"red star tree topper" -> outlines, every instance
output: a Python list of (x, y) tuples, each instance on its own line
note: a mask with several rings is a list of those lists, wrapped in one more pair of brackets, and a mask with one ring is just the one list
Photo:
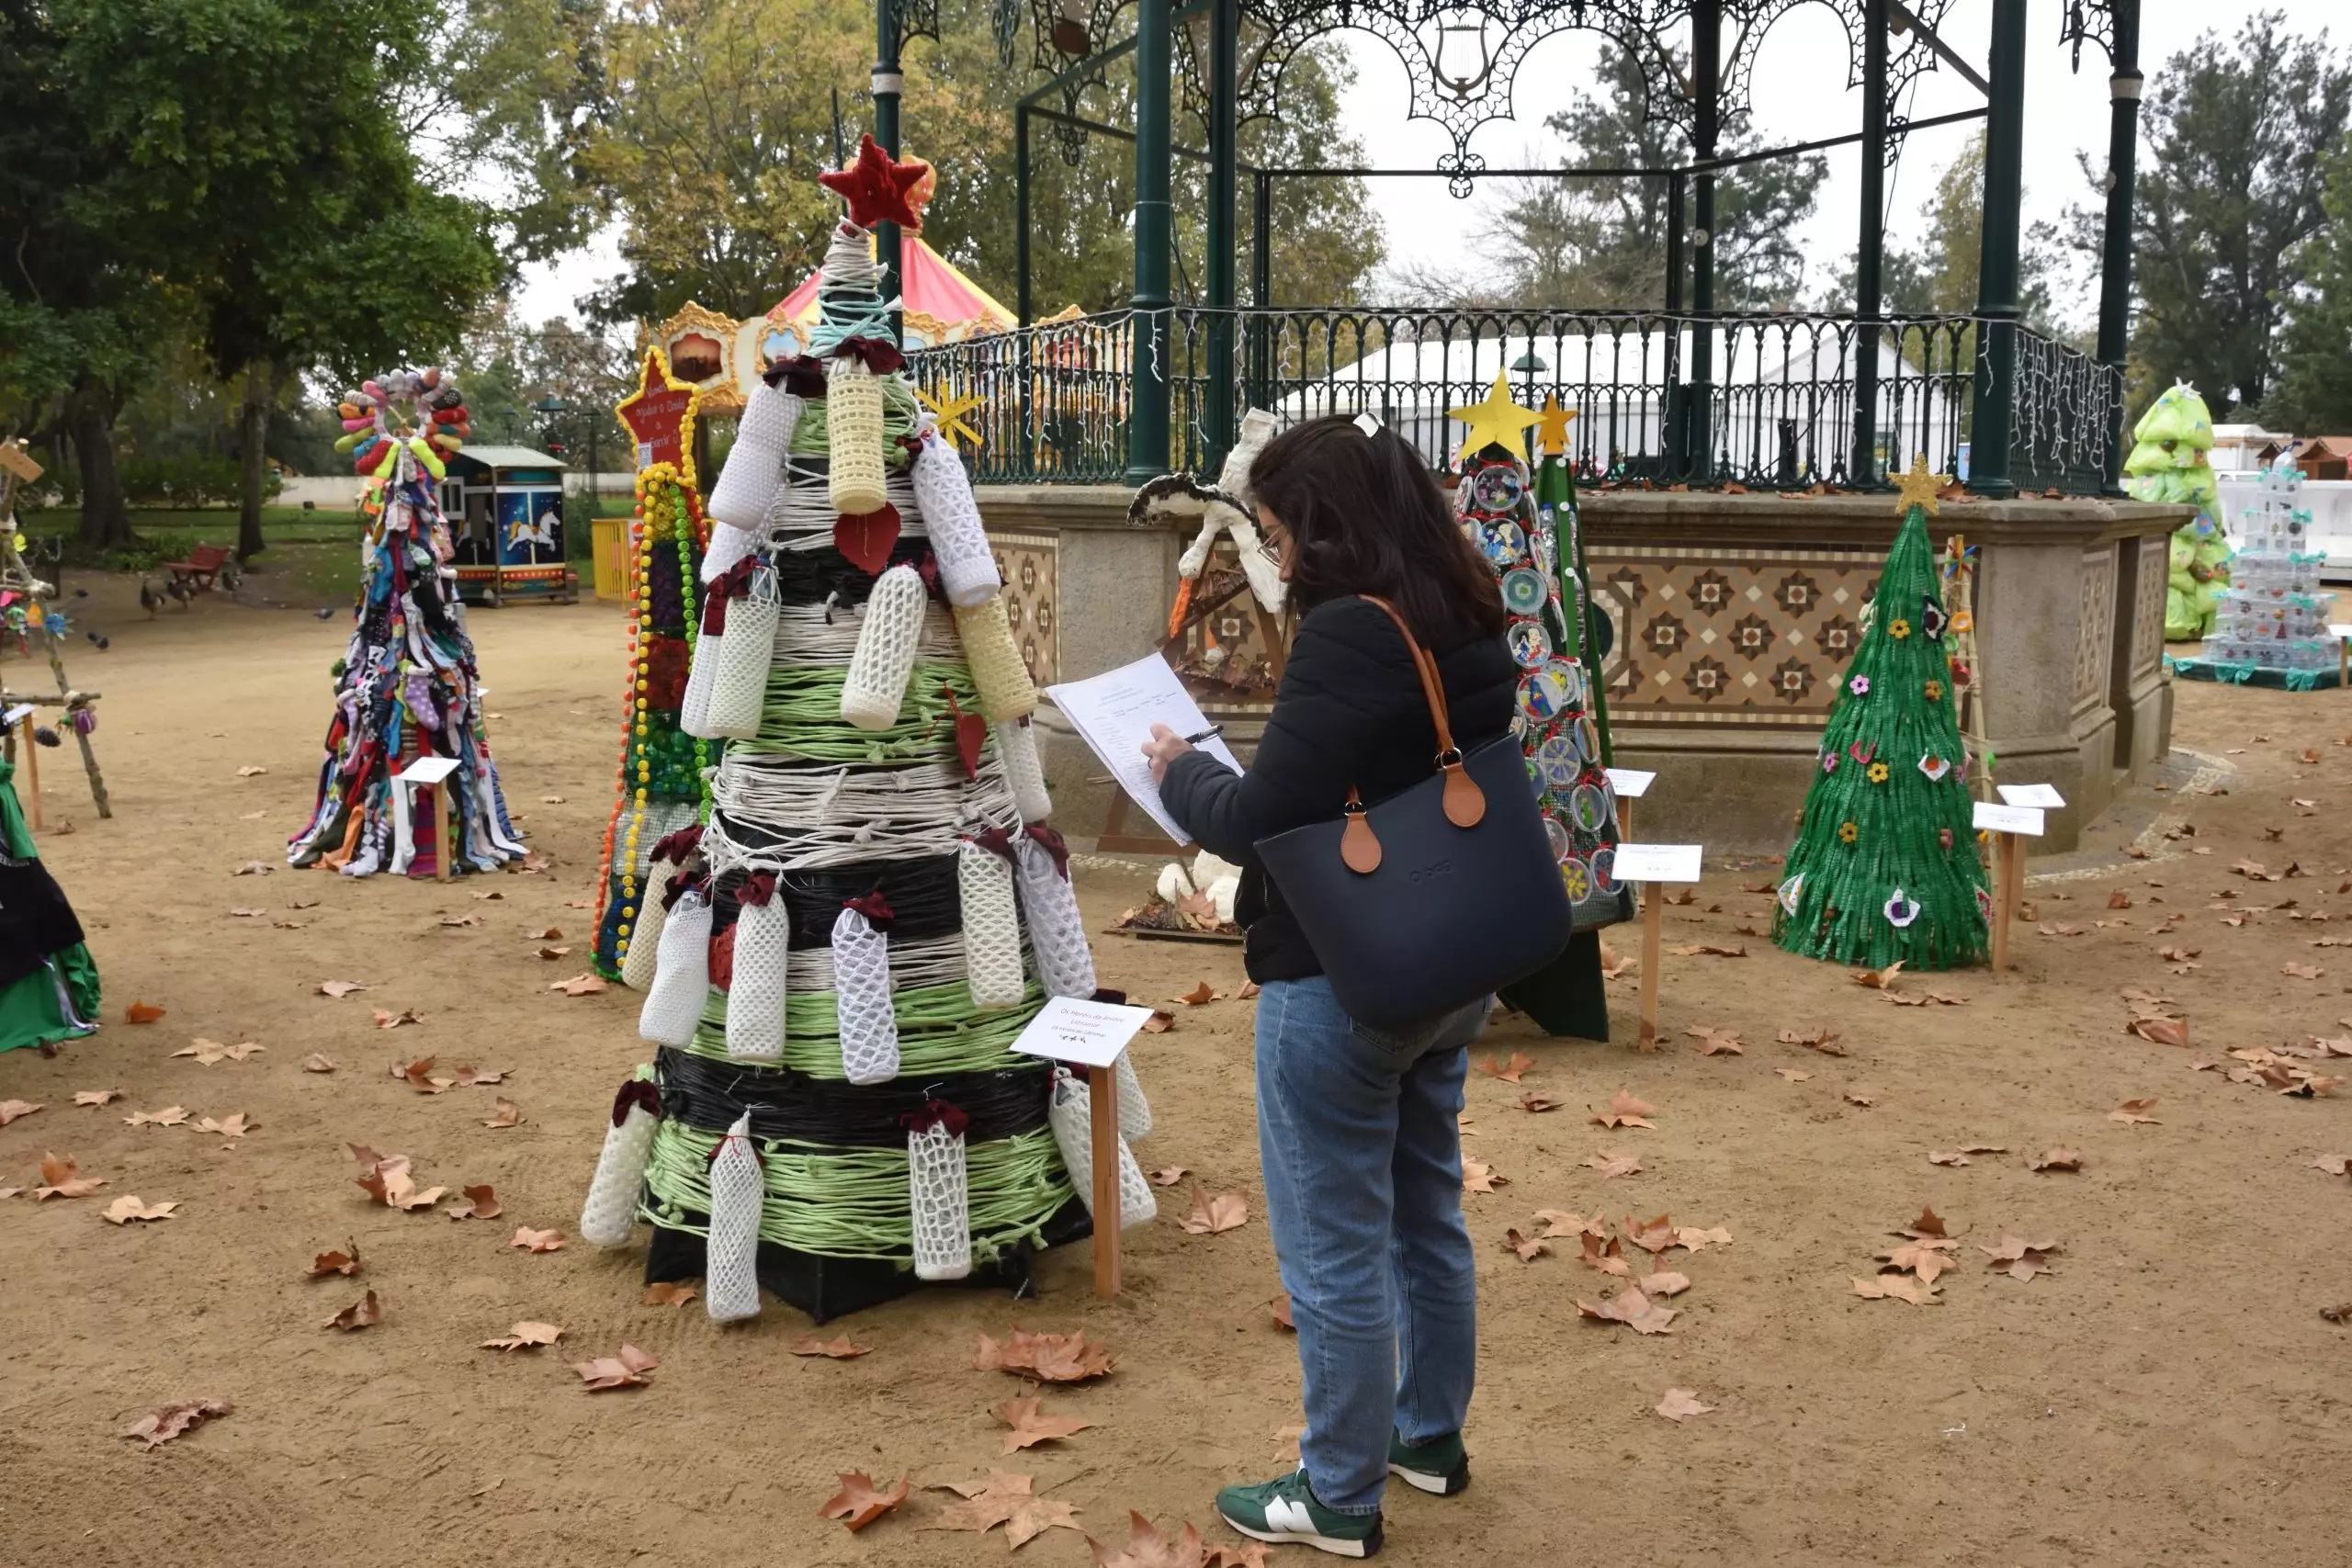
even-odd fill
[(920, 232), (922, 225), (920, 209), (926, 196), (931, 166), (918, 159), (896, 163), (868, 134), (862, 137), (856, 160), (849, 169), (819, 175), (819, 182), (848, 202), (852, 221), (868, 230), (884, 221), (894, 222), (908, 233)]

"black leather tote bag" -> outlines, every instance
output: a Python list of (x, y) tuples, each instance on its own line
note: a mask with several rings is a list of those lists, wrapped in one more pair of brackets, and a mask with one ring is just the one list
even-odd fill
[(1258, 840), (1253, 849), (1306, 934), (1342, 1008), (1356, 1021), (1375, 1028), (1397, 1030), (1455, 1010), (1544, 966), (1562, 953), (1575, 920), (1517, 740), (1507, 733), (1464, 755), (1454, 747), (1437, 666), (1391, 604), (1367, 595), (1395, 620), (1419, 671), (1440, 748), (1430, 779), (1367, 807), (1351, 787), (1340, 819), (1295, 829)]

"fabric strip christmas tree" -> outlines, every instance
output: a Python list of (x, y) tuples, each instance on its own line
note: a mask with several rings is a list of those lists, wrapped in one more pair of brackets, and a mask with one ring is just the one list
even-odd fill
[(1776, 943), (1792, 953), (1875, 968), (1899, 961), (1916, 969), (1948, 969), (1984, 958), (1993, 903), (1978, 852), (1945, 633), (1948, 628), (1926, 524), (1942, 481), (1919, 460), (1903, 484), (1904, 522), (1883, 568), (1862, 640), (1848, 670), (1824, 735), (1797, 839), (1787, 857), (1773, 931)]

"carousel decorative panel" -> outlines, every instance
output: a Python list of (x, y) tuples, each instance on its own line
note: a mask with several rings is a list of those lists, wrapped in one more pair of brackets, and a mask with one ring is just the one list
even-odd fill
[(1865, 604), (1875, 588), (1883, 553), (1810, 549), (1614, 547), (1588, 543), (1595, 601), (1609, 616), (1617, 635), (1604, 668), (1612, 722), (1808, 729), (1826, 722), (1846, 667), (1859, 645)]

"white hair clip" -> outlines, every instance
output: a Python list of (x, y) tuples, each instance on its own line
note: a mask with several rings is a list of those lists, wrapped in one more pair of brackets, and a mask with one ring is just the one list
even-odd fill
[(1352, 422), (1363, 434), (1368, 438), (1375, 436), (1382, 428), (1381, 421), (1367, 412), (1358, 413)]

